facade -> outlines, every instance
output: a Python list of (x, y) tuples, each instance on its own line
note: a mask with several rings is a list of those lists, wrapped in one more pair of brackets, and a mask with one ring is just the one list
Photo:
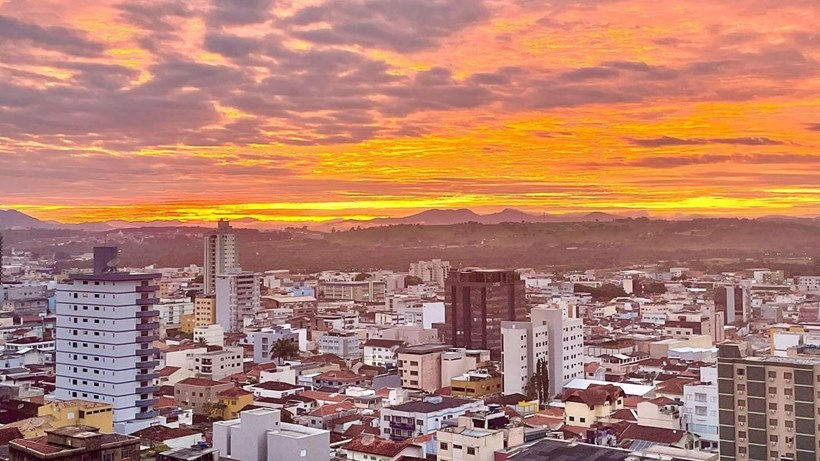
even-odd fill
[(383, 437), (395, 440), (402, 440), (433, 433), (441, 429), (443, 421), (454, 419), (469, 411), (480, 411), (484, 406), (483, 401), (443, 396), (427, 396), (419, 401), (413, 401), (389, 407), (382, 408), (381, 413), (380, 430)]
[(397, 363), (397, 351), (407, 344), (403, 341), (378, 339), (370, 339), (363, 344), (364, 356), (364, 364), (372, 366), (395, 367)]
[(515, 271), (505, 270), (488, 270), (472, 269), (461, 271), (450, 271), (445, 284), (445, 322), (435, 324), (444, 342), (459, 347), (490, 350), (493, 360), (500, 360), (502, 344), (501, 333), (501, 322), (526, 320), (527, 309), (525, 295), (525, 283)]
[(73, 275), (57, 288), (56, 367), (56, 400), (84, 399), (112, 404), (115, 432), (130, 433), (151, 425), (156, 417), (153, 381), (156, 377), (153, 342), (157, 339), (158, 313), (153, 307), (157, 300), (154, 296), (157, 288), (153, 283), (160, 274), (132, 274), (120, 272)]
[(327, 353), (336, 355), (345, 360), (351, 360), (361, 358), (360, 340), (357, 334), (351, 331), (342, 331), (334, 330), (323, 333), (319, 340), (319, 351), (324, 354)]
[(237, 237), (227, 220), (219, 220), (217, 229), (209, 232), (204, 235), (204, 272), (203, 274), (204, 292), (207, 296), (216, 292), (216, 279), (219, 274), (235, 270), (239, 268), (239, 259)]
[(441, 357), (443, 353), (450, 349), (448, 345), (429, 344), (431, 345), (420, 345), (402, 348), (397, 351), (398, 368), (403, 388), (422, 390), (428, 392), (433, 392), (442, 387)]
[(328, 461), (330, 457), (330, 431), (281, 422), (281, 411), (265, 408), (241, 411), (239, 419), (213, 423), (213, 445), (219, 452), (221, 457), (239, 461), (271, 461), (288, 460), (311, 461)]
[(215, 324), (205, 327), (195, 327), (193, 333), (193, 340), (198, 343), (200, 340), (205, 342), (205, 344), (213, 346), (224, 346), (224, 330), (221, 325)]
[(717, 368), (709, 367), (703, 367), (700, 371), (700, 382), (684, 385), (683, 411), (686, 430), (699, 436), (702, 448), (717, 451), (719, 444), (719, 428), (718, 381)]
[(443, 261), (440, 259), (435, 259), (428, 261), (420, 261), (417, 263), (410, 263), (410, 275), (420, 278), (423, 282), (435, 284), (442, 287), (444, 286), (448, 275), (451, 269), (451, 265), (449, 261)]
[[(820, 432), (817, 397), (820, 393), (820, 356), (809, 354), (793, 357), (746, 357), (744, 343), (724, 343), (719, 345), (718, 376), (718, 390), (720, 437), (720, 461), (787, 459), (800, 461), (817, 459)], [(806, 352), (816, 352), (816, 348), (807, 348)]]
[(327, 300), (344, 300), (365, 303), (377, 303), (381, 304), (385, 302), (386, 290), (386, 282), (375, 280), (368, 280), (369, 281), (331, 282), (321, 282), (318, 287), (318, 297)]
[(264, 308), (281, 309), (290, 309), (293, 316), (301, 316), (312, 317), (317, 313), (318, 307), (318, 301), (312, 296), (266, 296), (262, 299)]
[(271, 348), (277, 341), (282, 340), (292, 341), (298, 344), (300, 339), (299, 332), (291, 329), (283, 328), (271, 328), (253, 333), (253, 359), (255, 363), (265, 363), (273, 361), (271, 354)]
[(591, 385), (585, 389), (565, 389), (561, 399), (564, 403), (565, 415), (565, 423), (570, 426), (589, 427), (600, 421), (607, 422), (612, 414), (624, 407), (625, 393), (620, 387), (609, 384), (605, 385)]
[(502, 341), (502, 358), (501, 363), (503, 375), (503, 389), (505, 394), (524, 394), (528, 380), (536, 371), (537, 363), (542, 360), (548, 360), (548, 325), (537, 325), (529, 321), (506, 321), (501, 323)]
[(469, 371), (459, 376), (453, 377), (450, 382), (451, 394), (456, 397), (480, 398), (491, 395), (501, 394), (503, 389), (503, 379), (501, 375), (493, 370), (483, 369)]
[(221, 273), (216, 276), (216, 322), (227, 332), (238, 332), (242, 330), (246, 318), (251, 318), (261, 310), (260, 297), (260, 279), (258, 273), (245, 271), (237, 271), (229, 273)]
[(194, 303), (194, 308), (195, 328), (205, 328), (216, 323), (216, 299), (215, 295), (200, 295), (195, 298)]
[(235, 387), (233, 383), (227, 383), (215, 381), (204, 378), (187, 378), (174, 384), (174, 391), (176, 403), (180, 408), (193, 410), (194, 414), (209, 414), (211, 409), (211, 405), (219, 402), (219, 393)]
[(243, 371), (244, 356), (242, 348), (226, 348), (226, 349), (210, 351), (194, 355), (194, 371), (197, 377), (205, 378), (215, 380), (220, 380), (226, 377)]
[(9, 442), (9, 461), (115, 461), (136, 460), (140, 459), (140, 438), (119, 434), (102, 434), (95, 428), (87, 426), (70, 426), (48, 431), (45, 436), (32, 439), (19, 439)]
[(458, 426), (450, 426), (443, 428), (436, 433), (438, 461), (494, 461), (498, 459), (495, 452), (519, 446), (524, 444), (524, 426), (511, 426), (504, 411), (472, 413), (458, 417)]
[(110, 433), (114, 431), (113, 422), (113, 408), (112, 404), (81, 400), (70, 400), (66, 401), (54, 401), (43, 405), (38, 408), (37, 416), (50, 419), (49, 425), (53, 428), (69, 426), (87, 426), (95, 428), (103, 433)]
[(195, 309), (194, 303), (187, 299), (164, 299), (154, 307), (159, 311), (160, 328), (164, 329), (176, 329), (180, 328), (183, 321), (183, 317), (187, 315), (194, 315)]

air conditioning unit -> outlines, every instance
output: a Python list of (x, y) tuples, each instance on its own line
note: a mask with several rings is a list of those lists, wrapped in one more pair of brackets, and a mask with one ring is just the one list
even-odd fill
[(741, 426), (745, 426), (745, 422), (739, 422), (740, 427)]

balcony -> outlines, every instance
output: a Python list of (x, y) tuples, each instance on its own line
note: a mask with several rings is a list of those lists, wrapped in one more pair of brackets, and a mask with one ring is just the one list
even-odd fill
[(148, 357), (153, 356), (157, 352), (157, 348), (148, 348), (144, 349), (138, 349), (135, 354), (139, 357)]
[(144, 369), (153, 368), (159, 365), (159, 361), (153, 360), (151, 361), (140, 361), (136, 363), (136, 368), (139, 369)]
[(140, 412), (136, 415), (136, 419), (150, 419), (155, 417), (159, 415), (157, 410), (151, 410), (153, 411), (144, 412)]
[(141, 306), (144, 305), (154, 305), (159, 303), (159, 298), (151, 297), (147, 297), (149, 298), (141, 298), (136, 300), (136, 304)]
[(389, 425), (391, 428), (411, 431), (415, 430), (415, 424), (412, 423), (402, 422), (391, 421)]
[(147, 373), (143, 374), (141, 373), (136, 375), (136, 380), (138, 381), (145, 382), (152, 381), (160, 376), (156, 373)]
[(159, 339), (159, 336), (156, 334), (146, 334), (148, 335), (143, 335), (137, 336), (136, 341), (136, 342), (141, 343), (151, 343)]
[(144, 323), (138, 323), (137, 326), (137, 330), (142, 331), (148, 331), (157, 329), (160, 325), (159, 322), (146, 322)]
[(159, 386), (149, 385), (147, 386), (139, 387), (138, 386), (137, 391), (144, 394), (147, 393), (154, 393), (159, 391)]
[(139, 311), (136, 313), (136, 317), (139, 318), (150, 318), (159, 316), (159, 311), (157, 310), (147, 310), (145, 311)]
[(148, 399), (141, 399), (136, 401), (136, 406), (141, 407), (146, 407), (154, 404), (159, 400), (155, 398), (150, 398)]
[(135, 290), (139, 293), (152, 293), (157, 291), (161, 288), (157, 285), (149, 285), (145, 286), (137, 286)]

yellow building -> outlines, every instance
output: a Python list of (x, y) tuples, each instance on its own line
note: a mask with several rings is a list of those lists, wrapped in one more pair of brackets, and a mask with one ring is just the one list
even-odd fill
[(194, 311), (195, 323), (195, 327), (204, 328), (216, 323), (216, 299), (214, 295), (204, 295), (195, 297), (195, 307)]
[(503, 378), (499, 373), (487, 370), (482, 369), (469, 371), (460, 376), (452, 378), (450, 383), (452, 396), (459, 397), (478, 398), (501, 393), (503, 386)]
[(237, 387), (236, 387), (218, 393), (219, 403), (219, 410), (221, 410), (221, 417), (225, 420), (237, 419), (241, 410), (247, 406), (253, 404), (254, 398), (253, 393)]
[(181, 316), (180, 321), (180, 329), (179, 327), (181, 333), (189, 334), (193, 334), (194, 329), (196, 325), (196, 314), (186, 314)]
[(618, 410), (624, 408), (625, 393), (621, 388), (610, 384), (604, 385), (591, 385), (586, 389), (566, 389), (562, 397), (565, 407), (565, 424), (578, 427), (590, 427), (600, 420), (606, 423), (611, 415)]
[(38, 416), (24, 419), (5, 425), (4, 428), (17, 427), (26, 439), (44, 436), (46, 431), (68, 426), (84, 425), (99, 428), (101, 433), (113, 433), (113, 405), (98, 402), (79, 400), (68, 400), (70, 401), (52, 402), (43, 405), (38, 408)]

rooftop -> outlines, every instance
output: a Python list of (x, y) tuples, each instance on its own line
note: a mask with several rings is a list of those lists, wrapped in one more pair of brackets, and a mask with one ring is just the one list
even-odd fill
[(386, 408), (393, 411), (404, 412), (427, 413), (438, 411), (445, 409), (456, 408), (477, 402), (473, 400), (444, 396), (439, 396), (432, 398), (426, 398), (422, 400), (408, 402)]
[(575, 443), (554, 439), (539, 439), (539, 441), (510, 450), (507, 459), (514, 461), (541, 461), (545, 460), (556, 461), (575, 461), (579, 460), (590, 461), (625, 461), (630, 455), (630, 451), (626, 450), (579, 443)]

